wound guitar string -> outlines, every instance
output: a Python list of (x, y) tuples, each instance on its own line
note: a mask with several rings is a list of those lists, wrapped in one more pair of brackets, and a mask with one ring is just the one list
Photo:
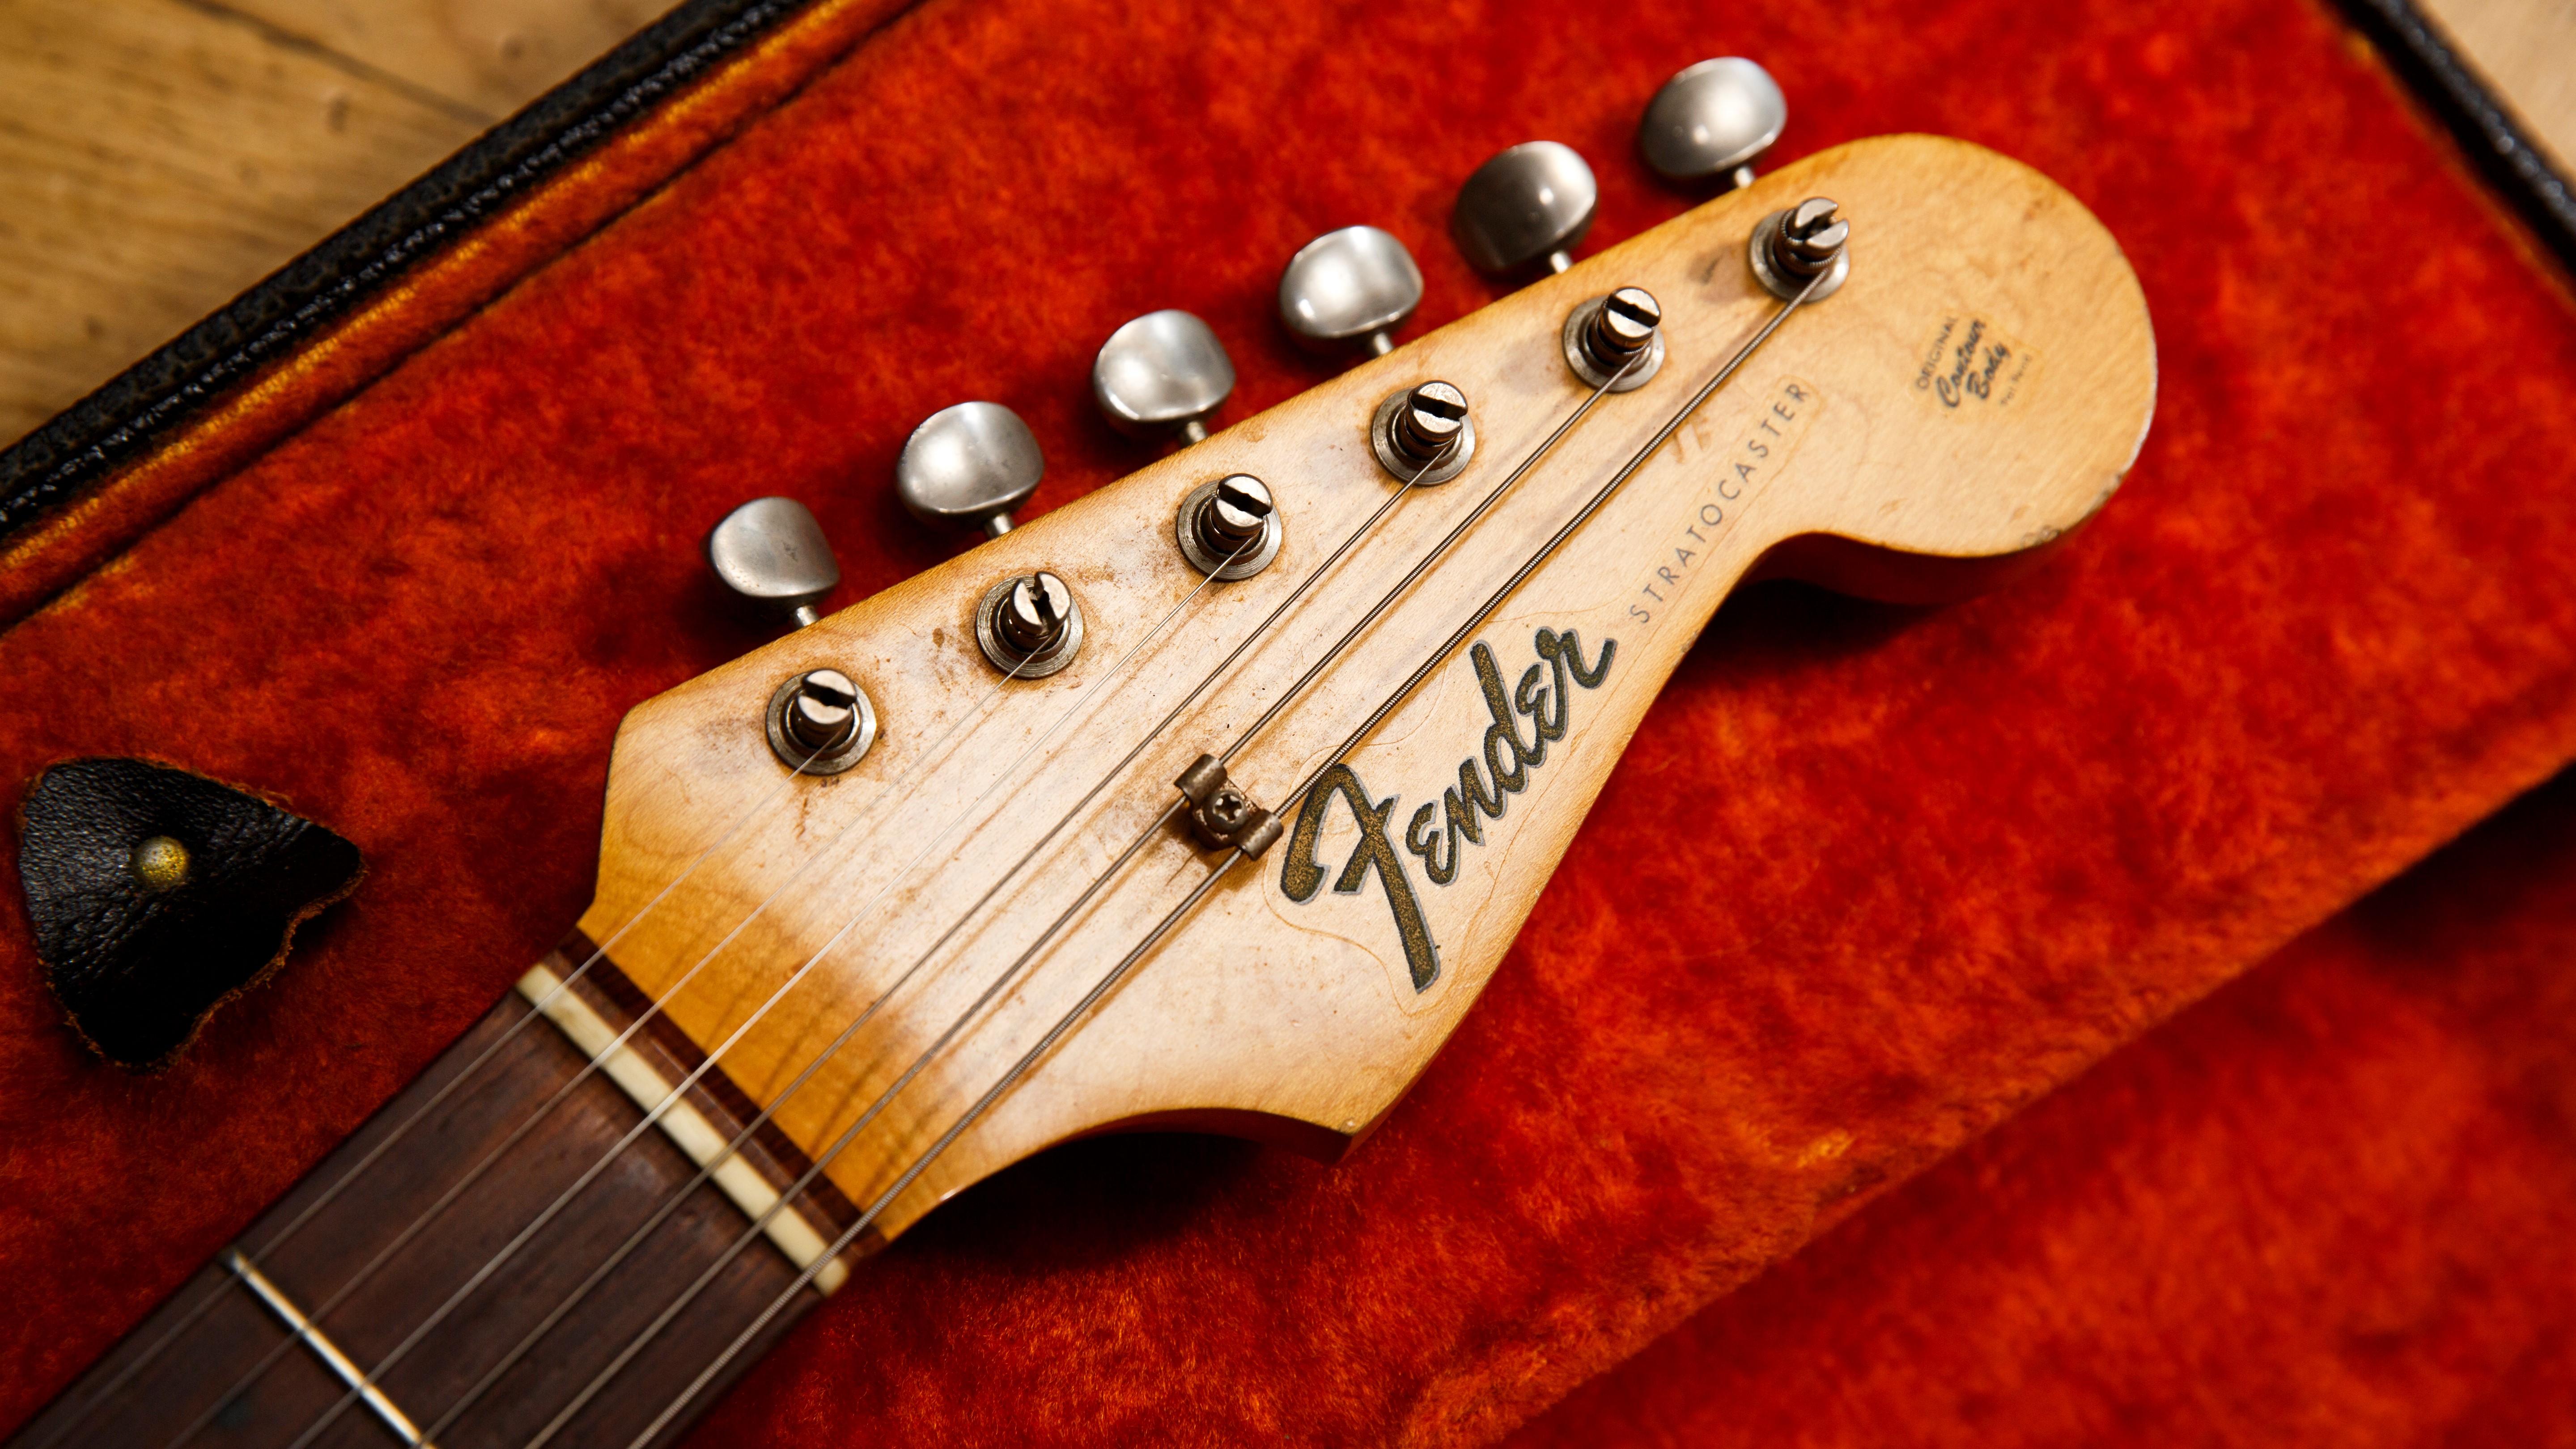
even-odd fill
[[(720, 1352), (629, 1445), (642, 1449), (705, 1388), (828, 1263), (841, 1253), (955, 1141), (1084, 1018), (1166, 934), (1196, 908), (1234, 866), (1251, 857), (1234, 848), (1142, 940), (1114, 965), (884, 1190), (837, 1239)], [(1281, 814), (1301, 804), (1319, 779), (1385, 718), (1668, 442), (1676, 431), (1803, 305), (1830, 273), (1819, 273), (1798, 290), (1609, 480), (1353, 731), (1283, 802)], [(674, 1304), (583, 1390), (582, 1400), (596, 1393), (678, 1310)], [(792, 1191), (799, 1191), (857, 1136), (856, 1124), (809, 1168)], [(570, 1418), (568, 1410), (525, 1448), (538, 1449)], [(728, 1247), (726, 1262), (747, 1244), (748, 1234)], [(711, 1269), (683, 1300), (713, 1278)]]
[[(575, 1398), (530, 1442), (526, 1449), (538, 1449), (572, 1420), (581, 1407), (608, 1385), (622, 1369), (697, 1297), (719, 1272), (764, 1232), (771, 1220), (808, 1186), (939, 1054), (944, 1051), (969, 1025), (1041, 952), (1064, 926), (1084, 909), (1183, 809), (1181, 803), (1172, 805), (1135, 837), (1116, 859), (1089, 884), (1089, 886), (1051, 922), (1029, 946), (992, 981), (973, 1003), (954, 1018), (948, 1028), (916, 1057), (904, 1073), (876, 1097), (870, 1105), (743, 1234), (740, 1235), (675, 1301), (667, 1306), (607, 1365), (593, 1378)], [(1483, 498), (1476, 508), (1421, 557), (1401, 580), (1369, 609), (1359, 624), (1348, 631), (1325, 654), (1324, 663), (1343, 652), (1374, 619), (1401, 596), (1479, 520), (1489, 512), (1503, 496), (1564, 438), (1635, 364), (1634, 358), (1616, 374), (1595, 388)], [(986, 1098), (932, 1147), (894, 1187), (874, 1202), (861, 1218), (817, 1263), (835, 1258), (1025, 1068), (1025, 1062), (1008, 1073)], [(726, 1362), (746, 1339), (740, 1340), (709, 1372), (681, 1396), (643, 1437), (647, 1439), (679, 1411), (709, 1376)], [(1155, 742), (1180, 711), (1176, 708), (1111, 774), (1123, 769), (1146, 745)], [(786, 1297), (771, 1305), (751, 1331), (766, 1323), (785, 1302), (790, 1301), (810, 1275), (788, 1289)], [(1310, 685), (1322, 673), (1320, 664), (1310, 669), (1292, 687), (1290, 698)], [(1234, 748), (1238, 749), (1251, 732), (1264, 726), (1280, 712), (1276, 707), (1238, 737)], [(969, 909), (969, 915), (992, 899), (1004, 882), (1000, 881)], [(1417, 478), (1438, 466), (1449, 450), (1446, 448), (1414, 476)], [(1201, 688), (1232, 664), (1232, 655), (1202, 683)], [(1057, 822), (1058, 830), (1085, 807), (1082, 803)], [(1049, 1035), (1049, 1043), (1062, 1035), (1063, 1025)], [(783, 1096), (770, 1106), (772, 1111), (785, 1100)], [(1102, 786), (1083, 798), (1086, 804)], [(965, 923), (950, 927), (949, 935)], [(1141, 955), (1145, 946), (1133, 954)]]

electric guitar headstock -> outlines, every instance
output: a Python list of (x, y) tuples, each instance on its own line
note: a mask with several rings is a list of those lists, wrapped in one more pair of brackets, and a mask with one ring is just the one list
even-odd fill
[[(611, 773), (598, 898), (581, 927), (612, 966), (722, 1068), (855, 1206), (853, 1244), (890, 1238), (948, 1194), (1054, 1141), (1125, 1126), (1174, 1123), (1266, 1137), (1330, 1157), (1365, 1135), (1427, 1063), (1494, 970), (1649, 703), (1724, 596), (1758, 569), (1905, 600), (1956, 592), (2077, 527), (2110, 497), (2141, 443), (2155, 396), (2154, 350), (2140, 288), (2109, 234), (2069, 195), (2030, 169), (1964, 142), (1907, 135), (1856, 143), (1807, 159), (1587, 260), (639, 707), (623, 725)], [(1015, 502), (1036, 479), (1007, 421), (971, 415), (933, 419), (907, 458), (912, 494)], [(1386, 321), (1327, 298), (1317, 330), (1364, 337)], [(1343, 273), (1386, 270), (1360, 240), (1326, 238)]]

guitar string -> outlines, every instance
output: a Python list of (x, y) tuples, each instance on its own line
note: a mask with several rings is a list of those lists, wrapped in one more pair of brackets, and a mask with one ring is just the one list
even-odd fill
[[(940, 1037), (923, 1050), (896, 1081), (881, 1092), (871, 1104), (812, 1165), (672, 1303), (583, 1388), (531, 1442), (527, 1449), (538, 1449), (565, 1425), (700, 1293), (727, 1264), (766, 1231), (768, 1224), (796, 1196), (929, 1065), (1044, 948), (1057, 932), (1076, 915), (1181, 812), (1184, 803), (1175, 803), (1149, 824), (1033, 942), (985, 988), (984, 992), (954, 1019)], [(1331, 647), (1323, 662), (1327, 662), (1346, 647), (1483, 516), (1563, 438), (1636, 363), (1636, 358), (1591, 393), (1492, 490), (1472, 512), (1417, 561), (1413, 568)], [(852, 1232), (845, 1235), (817, 1264), (837, 1255), (882, 1208), (882, 1200)], [(1178, 713), (1177, 709), (1111, 773), (1111, 779), (1148, 744), (1153, 743)], [(969, 909), (968, 918), (995, 895), (1018, 868), (1016, 864)], [(1290, 693), (1303, 690), (1322, 671), (1320, 663), (1295, 682)], [(1076, 817), (1101, 787), (1097, 787), (1056, 825), (1058, 829)], [(1276, 707), (1249, 729), (1258, 729), (1278, 714)], [(834, 1044), (834, 1049), (856, 1031), (855, 1023)], [(1421, 471), (1439, 466), (1439, 455)], [(1224, 672), (1224, 664), (1208, 680)], [(949, 935), (966, 923), (962, 919)]]
[[(1348, 539), (1309, 574), (1307, 579), (1301, 584), (1296, 592), (1291, 595), (1289, 600), (1285, 602), (1258, 626), (1254, 637), (1257, 638), (1260, 631), (1265, 631), (1285, 610), (1288, 604), (1293, 602), (1298, 597), (1340, 559), (1352, 546), (1358, 542), (1360, 537), (1392, 508), (1395, 502), (1399, 501), (1419, 480), (1421, 476), (1437, 466), (1447, 455), (1450, 449), (1444, 448), (1440, 454), (1435, 455), (1433, 459), (1417, 471), (1413, 479), (1407, 480), (1404, 489), (1384, 504)], [(859, 920), (863, 918), (876, 902), (873, 899), (868, 907), (863, 907), (861, 912), (846, 922), (834, 936), (828, 940), (822, 948), (816, 952), (814, 957), (810, 958), (795, 976), (790, 979), (751, 1019), (745, 1022), (737, 1032), (701, 1065), (697, 1072), (695, 1072), (675, 1090), (675, 1094), (679, 1092), (683, 1092), (704, 1074), (703, 1073), (713, 1067), (717, 1058), (721, 1057), (726, 1050), (743, 1036), (761, 1017), (772, 1006), (801, 980), (804, 974), (812, 969), (820, 960), (822, 956), (830, 951), (849, 930), (854, 928)], [(1211, 584), (1218, 581), (1213, 574), (1207, 579), (1202, 581), (1198, 587), (1166, 616), (1162, 622), (1157, 624), (1135, 647), (1130, 650), (1128, 655), (1121, 659), (1118, 664), (1113, 666), (1109, 676), (1104, 676), (1102, 681), (1094, 685), (1092, 691), (1088, 692), (1081, 698), (1076, 700), (1075, 704), (1062, 716), (1058, 720), (1056, 724), (1034, 741), (1018, 761), (995, 782), (994, 788), (998, 788), (1001, 783), (1015, 775), (1019, 764), (1024, 763), (1027, 758), (1049, 737), (1066, 722), (1080, 711), (1089, 700), (1091, 693), (1096, 693), (1099, 688), (1106, 683), (1107, 679), (1117, 674), (1124, 666), (1130, 660), (1154, 637), (1158, 634), (1164, 625), (1168, 624), (1171, 618), (1176, 615)], [(666, 1098), (662, 1108), (657, 1108), (656, 1112), (653, 1117), (648, 1117), (645, 1123), (641, 1124), (623, 1140), (615, 1146), (611, 1148), (606, 1156), (600, 1163), (596, 1164), (590, 1173), (586, 1173), (582, 1179), (569, 1188), (541, 1215), (538, 1222), (530, 1224), (528, 1228), (523, 1230), (519, 1238), (513, 1240), (512, 1244), (504, 1248), (500, 1256), (505, 1259), (517, 1249), (529, 1235), (542, 1228), (544, 1221), (560, 1209), (572, 1196), (576, 1194), (602, 1169), (635, 1138), (641, 1135), (642, 1131), (652, 1123), (662, 1110), (667, 1110), (668, 1105), (671, 1098)], [(451, 1298), (433, 1317), (433, 1323), (424, 1325), (414, 1333), (411, 1338), (407, 1338), (403, 1345), (398, 1346), (397, 1352), (407, 1352), (411, 1345), (434, 1324), (434, 1319), (443, 1317), (445, 1313), (450, 1311), (498, 1264), (486, 1264), (485, 1272), (479, 1273), (464, 1286), (457, 1291)], [(765, 1112), (762, 1117), (754, 1122), (751, 1128), (746, 1130), (743, 1137), (739, 1137), (711, 1162), (702, 1173), (701, 1177), (711, 1175), (715, 1167), (719, 1165), (731, 1155), (733, 1151), (737, 1150), (741, 1142), (768, 1117)], [(373, 1382), (374, 1375), (370, 1374), (359, 1387), (351, 1390), (349, 1395), (324, 1416), (324, 1424), (336, 1418), (339, 1413), (345, 1411), (348, 1404), (364, 1393), (364, 1388)], [(880, 996), (878, 1002), (872, 1005), (862, 1016), (861, 1021), (845, 1031), (841, 1040), (845, 1041), (849, 1036), (854, 1035), (858, 1025), (863, 1025), (866, 1019), (873, 1016), (876, 1010), (882, 1005), (885, 998), (904, 983), (900, 978)], [(1207, 678), (1202, 680), (1199, 686), (1191, 692), (1193, 699), (1199, 691), (1204, 689), (1218, 675), (1255, 640), (1247, 639), (1244, 644), (1238, 645), (1237, 649)], [(1247, 541), (1219, 562), (1217, 572), (1229, 565), (1246, 549), (1250, 548), (1258, 539), (1258, 535), (1253, 539)], [(969, 806), (965, 815), (970, 816), (990, 798), (991, 788), (987, 789), (985, 796), (979, 798), (974, 804)], [(688, 978), (684, 977), (665, 993), (663, 1000), (667, 1001), (671, 995), (675, 994), (680, 988), (686, 986)], [(912, 865), (917, 865), (922, 856), (928, 854), (928, 847), (921, 855), (917, 855), (914, 860), (905, 867), (905, 872), (898, 874), (897, 879), (901, 879), (902, 874), (908, 873)], [(813, 1066), (809, 1066), (805, 1074), (798, 1078), (798, 1086), (811, 1075), (814, 1067), (821, 1065), (819, 1061)], [(957, 823), (961, 823), (965, 816), (961, 816), (958, 821), (952, 821), (949, 831), (943, 832), (942, 836), (944, 840), (946, 833), (952, 833)], [(384, 1363), (380, 1363), (376, 1371), (380, 1373), (385, 1368), (390, 1366), (390, 1358)], [(683, 1188), (680, 1195), (683, 1199), (687, 1192), (694, 1190), (694, 1182), (690, 1188)], [(323, 1311), (328, 1311), (329, 1304), (313, 1316), (318, 1319)], [(918, 970), (923, 963), (918, 960), (914, 965), (913, 969)], [(886, 892), (881, 890), (877, 899), (881, 900)], [(611, 1042), (610, 1050), (614, 1049), (618, 1042)], [(656, 1002), (653, 1009), (658, 1009), (662, 1002)], [(621, 1034), (619, 1042), (623, 1041), (626, 1034)], [(325, 1425), (317, 1425), (313, 1428), (317, 1430)], [(724, 943), (720, 942), (717, 949), (721, 949)], [(570, 1086), (575, 1084), (569, 1084), (565, 1090), (569, 1092)], [(935, 840), (931, 848), (935, 848), (937, 843)], [(827, 844), (826, 851), (833, 847)], [(772, 1111), (777, 1104), (773, 1103)], [(299, 1444), (305, 1441), (298, 1439)], [(1129, 757), (1133, 759), (1133, 751)], [(647, 1016), (652, 1013), (648, 1009)], [(634, 1029), (630, 1026), (629, 1033)], [(435, 1434), (434, 1428), (430, 1433)], [(254, 1376), (258, 1370), (254, 1369)], [(1173, 712), (1177, 715), (1177, 709)], [(221, 1407), (219, 1401), (217, 1407)], [(638, 1025), (642, 1024), (639, 1019)], [(836, 1042), (835, 1047), (840, 1043)], [(1012, 672), (1016, 674), (1016, 669)], [(731, 939), (730, 935), (727, 940)]]
[[(595, 945), (591, 954), (398, 1124), (256, 1250), (244, 1256), (254, 1267), (262, 1264), (397, 1144), (426, 1116), (474, 1079), (477, 1071), (605, 957), (607, 950), (645, 919), (735, 835), (784, 799), (788, 789), (821, 752), (810, 754), (664, 886), (602, 942)], [(211, 1290), (30, 1449), (51, 1449), (101, 1406), (107, 1403), (237, 1287), (234, 1278), (221, 1276)]]
[[(815, 1278), (823, 1264), (834, 1260), (967, 1129), (1040, 1060), (1246, 856), (1238, 847), (1216, 866), (987, 1090), (888, 1187), (832, 1245), (783, 1290), (632, 1440), (628, 1449), (643, 1449)], [(1387, 716), (1627, 482), (1814, 292), (1827, 273), (1811, 278), (1623, 466), (1464, 623), (1287, 796), (1288, 805), (1300, 805), (1319, 779)], [(806, 1175), (808, 1179), (855, 1138), (860, 1124), (853, 1124)], [(584, 1402), (632, 1357), (632, 1346), (582, 1392)], [(525, 1447), (540, 1449), (569, 1418), (568, 1409)], [(750, 1240), (744, 1235), (727, 1250), (726, 1262)], [(675, 1313), (668, 1309), (646, 1332), (653, 1333)], [(712, 1271), (701, 1275), (698, 1287), (711, 1280)]]
[[(597, 1053), (440, 1196), (408, 1223), (402, 1232), (355, 1271), (354, 1275), (307, 1314), (309, 1320), (317, 1325), (454, 1202), (550, 1114), (649, 1022), (663, 1003), (656, 1001)], [(204, 1428), (229, 1403), (286, 1356), (298, 1340), (291, 1337), (272, 1347), (169, 1443), (168, 1449), (175, 1449)], [(964, 728), (984, 714), (1025, 664), (1025, 660), (987, 690), (986, 694), (927, 746), (889, 788), (888, 794), (899, 794), (901, 786), (926, 767)], [(870, 815), (863, 813), (846, 825), (753, 910), (752, 916), (721, 941), (671, 990), (675, 990), (781, 896), (805, 868), (840, 845)], [(606, 957), (609, 946), (639, 924), (646, 913), (641, 910), (604, 943), (598, 944), (579, 970), (558, 983), (510, 1029), (513, 1036), (571, 988), (573, 982)], [(821, 752), (810, 753), (754, 810), (762, 809), (785, 792)], [(478, 1055), (474, 1064), (479, 1065), (506, 1043), (507, 1036)], [(227, 1281), (200, 1306), (208, 1308), (233, 1286)], [(647, 905), (657, 905), (681, 883), (675, 880)], [(712, 846), (691, 864), (692, 871), (718, 847)], [(429, 1103), (405, 1123), (406, 1128), (426, 1114)], [(749, 816), (733, 828), (749, 823)], [(346, 1178), (334, 1188), (348, 1185)], [(269, 1247), (283, 1240), (283, 1233)]]
[(432, 1441), (466, 1411), (632, 1253), (725, 1162), (731, 1159), (809, 1080), (873, 1018), (891, 996), (972, 921), (1000, 890), (1031, 862), (1147, 749), (1159, 742), (1172, 723), (1247, 652), (1268, 636), (1270, 629), (1431, 472), (1454, 452), (1458, 442), (1453, 438), (1337, 546), (1154, 726), (1033, 844), (852, 1022), (841, 1031), (796, 1077), (699, 1170), (697, 1176), (673, 1194), (611, 1254), (422, 1433)]
[[(955, 814), (943, 828), (881, 886), (839, 929), (694, 1069), (666, 1093), (660, 1102), (476, 1271), (295, 1440), (289, 1449), (300, 1449), (328, 1427), (411, 1350), (497, 1270), (503, 1266), (628, 1148), (645, 1134), (785, 997), (807, 977), (833, 948), (875, 910), (926, 859), (990, 801), (994, 793), (1017, 777), (1022, 766), (1058, 731), (1080, 714), (1167, 626), (1218, 581), (1213, 572), (1154, 623), (1121, 658), (1083, 690), (969, 805)], [(861, 813), (800, 865), (753, 913), (731, 931), (599, 1054), (591, 1065), (605, 1059), (678, 993), (809, 868), (832, 853), (868, 815)], [(1220, 570), (1259, 538), (1255, 534), (1219, 564)], [(1030, 660), (1023, 659), (993, 690), (1008, 684)], [(557, 1093), (558, 1101), (582, 1080), (578, 1077)], [(451, 1199), (471, 1183), (471, 1175), (450, 1192)], [(444, 1199), (422, 1216), (424, 1221), (446, 1204)], [(900, 799), (900, 780), (887, 793)], [(318, 1322), (327, 1307), (310, 1315)], [(493, 1156), (511, 1145), (505, 1142)]]

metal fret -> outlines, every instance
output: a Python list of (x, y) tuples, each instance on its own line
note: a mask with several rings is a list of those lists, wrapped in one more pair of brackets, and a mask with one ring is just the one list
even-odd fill
[(269, 1309), (339, 1379), (356, 1391), (364, 1403), (403, 1442), (418, 1449), (436, 1449), (409, 1417), (379, 1387), (369, 1382), (360, 1369), (282, 1290), (255, 1267), (236, 1247), (223, 1252), (219, 1261)]

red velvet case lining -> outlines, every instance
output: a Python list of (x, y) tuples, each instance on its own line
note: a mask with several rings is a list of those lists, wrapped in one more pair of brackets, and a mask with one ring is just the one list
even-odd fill
[[(967, 1196), (881, 1259), (721, 1408), (699, 1442), (1481, 1439), (1498, 1433), (2223, 981), (2576, 755), (2576, 523), (2566, 512), (2576, 308), (2357, 42), (2301, 0), (2162, 7), (1849, 4), (1800, 10), (1102, 6), (998, 0), (911, 13), (647, 201), (254, 462), (0, 640), (0, 765), (21, 779), (65, 754), (146, 753), (277, 791), (368, 849), (374, 873), (273, 986), (220, 1016), (180, 1070), (137, 1082), (82, 1057), (35, 988), (14, 897), (1, 943), (1, 1252), (25, 1311), (0, 1326), (7, 1417), (29, 1412), (476, 1014), (576, 913), (587, 890), (605, 748), (619, 711), (750, 641), (697, 574), (695, 537), (739, 498), (787, 491), (817, 507), (857, 597), (937, 553), (892, 507), (886, 470), (912, 420), (967, 395), (1020, 408), (1050, 452), (1043, 508), (1143, 460), (1090, 414), (1083, 374), (1096, 341), (1133, 312), (1179, 304), (1214, 322), (1244, 374), (1235, 419), (1322, 376), (1268, 320), (1277, 262), (1316, 230), (1370, 219), (1412, 242), (1441, 321), (1491, 295), (1444, 243), (1454, 182), (1497, 146), (1549, 134), (1585, 150), (1603, 178), (1602, 243), (1679, 210), (1627, 150), (1636, 106), (1680, 62), (1746, 52), (1773, 66), (1797, 107), (1781, 158), (1884, 130), (1946, 130), (2030, 160), (2095, 207), (2138, 265), (2159, 328), (2163, 402), (2139, 470), (2098, 524), (2001, 595), (1930, 613), (1766, 588), (1727, 610), (1652, 716), (1489, 995), (1405, 1107), (1342, 1169), (1183, 1138), (1095, 1143), (1050, 1156)], [(2173, 1129), (2134, 1079), (2236, 1049), (2252, 1085), (2362, 1071), (2336, 1033), (2258, 1010), (2272, 970), (1883, 1209), (1633, 1371), (1692, 1374), (1728, 1333), (1839, 1342), (1830, 1256), (1965, 1232), (1954, 1176), (2018, 1151), (2116, 1230), (2094, 1257), (2017, 1257), (2059, 1204), (2005, 1200), (1997, 1269), (2065, 1338), (1922, 1334), (1889, 1382), (1974, 1388), (1973, 1351), (2000, 1377), (2070, 1379), (2049, 1349), (2193, 1309), (2189, 1291), (2133, 1309), (2118, 1275), (2278, 1221), (2129, 1198), (2101, 1143)], [(2330, 1185), (2390, 1243), (2421, 1236), (2420, 1203), (2301, 1150), (2353, 1121), (2324, 1089), (2244, 1120), (2243, 1150)], [(2060, 1437), (2222, 1437), (2243, 1431), (2258, 1373), (2192, 1385), (2111, 1363), (2101, 1399), (2159, 1408)], [(2432, 1353), (2493, 1395), (2517, 1370), (2458, 1350), (2437, 1303), (2398, 1295), (2375, 1322), (2400, 1370)], [(2517, 1174), (2561, 1171), (2565, 1116), (2537, 1118), (2477, 1188), (2507, 1222)], [(2453, 1278), (2479, 1311), (2565, 1326), (2557, 1300), (2494, 1269)], [(2278, 1314), (2248, 1310), (2208, 1350), (2232, 1363), (2305, 1362)], [(2363, 1439), (2476, 1426), (2397, 1396), (2348, 1422)], [(2048, 1438), (2069, 1397), (1960, 1411), (1990, 1429)], [(1718, 1405), (1745, 1425), (1795, 1409), (1786, 1374)], [(2407, 1121), (2354, 1151), (2440, 1153), (2439, 1124)], [(2404, 1041), (2431, 1068), (2451, 1046), (2431, 1027)], [(1885, 1310), (1935, 1315), (1949, 1279)]]

